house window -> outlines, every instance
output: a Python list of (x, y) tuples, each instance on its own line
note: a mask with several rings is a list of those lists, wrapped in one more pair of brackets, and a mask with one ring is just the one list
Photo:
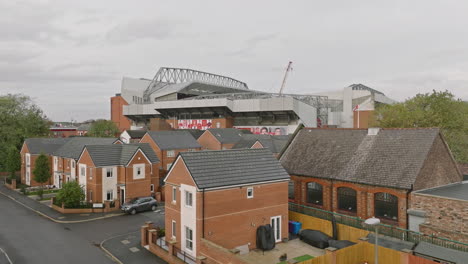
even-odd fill
[(288, 187), (288, 199), (294, 200), (295, 198), (295, 182), (291, 180), (290, 182), (289, 180)]
[(186, 249), (190, 250), (191, 252), (193, 249), (193, 231), (189, 227), (185, 227), (186, 230), (185, 231), (186, 241), (185, 245)]
[(145, 177), (145, 165), (143, 164), (135, 164), (133, 167), (133, 178), (136, 179), (144, 179)]
[(339, 187), (337, 191), (338, 193), (338, 208), (341, 210), (347, 211), (355, 213), (357, 212), (357, 192), (353, 189), (345, 187)]
[(92, 172), (94, 171), (90, 168), (89, 171), (89, 179), (92, 180), (93, 176)]
[(153, 192), (154, 192), (154, 184), (151, 184), (150, 187), (150, 191)]
[(106, 194), (106, 200), (111, 201), (113, 200), (113, 190), (108, 190)]
[(71, 162), (71, 168), (74, 169), (75, 169), (75, 162), (73, 159)]
[(192, 198), (192, 193), (188, 191), (185, 191), (185, 205), (190, 207), (192, 206), (193, 196)]
[(176, 231), (177, 231), (176, 228), (176, 221), (172, 220), (172, 238), (176, 238), (176, 234), (177, 236)]
[(113, 168), (107, 168), (106, 170), (106, 174), (108, 178), (112, 178), (113, 176)]
[(86, 175), (86, 167), (82, 166), (84, 167), (80, 167), (80, 176), (81, 176), (85, 177)]
[(173, 150), (168, 150), (167, 153), (167, 157), (174, 157), (175, 155), (175, 151)]
[(307, 184), (307, 200), (306, 198), (307, 203), (309, 203), (319, 205), (323, 205), (323, 188), (321, 184), (314, 182), (310, 182), (308, 183)]
[(89, 193), (89, 199), (91, 203), (93, 198), (92, 196), (93, 192), (92, 194), (92, 190), (90, 190)]
[(396, 221), (398, 221), (398, 197), (394, 195), (387, 193), (382, 192), (380, 193), (376, 193), (374, 196), (374, 204), (375, 216), (377, 217), (384, 218)]
[(172, 165), (172, 163), (168, 163), (170, 164), (167, 164), (167, 170), (171, 170), (170, 169)]
[(29, 166), (30, 164), (30, 155), (26, 155), (26, 165)]
[(57, 165), (58, 161), (58, 158), (56, 157), (54, 157), (54, 165)]
[(247, 198), (253, 198), (254, 196), (254, 191), (253, 187), (248, 187), (247, 190)]
[(176, 203), (177, 197), (177, 189), (178, 188), (174, 187), (172, 189), (172, 202), (175, 203)]

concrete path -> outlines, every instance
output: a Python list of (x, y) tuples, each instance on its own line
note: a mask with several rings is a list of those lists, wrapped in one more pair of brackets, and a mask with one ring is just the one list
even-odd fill
[(0, 185), (0, 195), (7, 197), (12, 200), (33, 211), (40, 215), (58, 223), (77, 223), (97, 220), (111, 217), (123, 215), (120, 211), (115, 212), (111, 213), (100, 213), (78, 214), (63, 214), (55, 210), (43, 203), (34, 200), (16, 191), (8, 189), (2, 182)]

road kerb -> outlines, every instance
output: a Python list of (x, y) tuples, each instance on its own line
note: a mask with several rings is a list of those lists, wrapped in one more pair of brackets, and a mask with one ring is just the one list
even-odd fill
[(116, 262), (120, 264), (125, 264), (121, 261), (108, 250), (103, 246), (104, 243), (109, 240), (116, 238), (117, 237), (130, 235), (129, 234), (137, 233), (140, 231), (133, 231), (135, 232), (131, 232), (124, 234), (113, 236), (104, 240), (100, 243), (100, 248)]

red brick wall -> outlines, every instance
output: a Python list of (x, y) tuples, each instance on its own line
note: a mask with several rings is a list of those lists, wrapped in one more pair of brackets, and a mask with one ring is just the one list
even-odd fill
[[(151, 174), (151, 166), (152, 166), (144, 156), (140, 150), (130, 162), (128, 166), (125, 168), (127, 175), (125, 184), (126, 198), (126, 202), (133, 198), (137, 197), (146, 196), (150, 196), (151, 194), (150, 187), (152, 175)], [(145, 179), (133, 179), (133, 164), (140, 164), (145, 163)]]
[(221, 150), (222, 146), (221, 144), (211, 132), (207, 130), (198, 138), (198, 142), (202, 147), (202, 149), (215, 150)]
[(115, 96), (110, 98), (111, 104), (111, 120), (116, 123), (117, 126), (121, 132), (125, 130), (130, 129), (131, 125), (131, 121), (126, 117), (123, 114), (123, 106), (128, 104), (123, 97), (119, 96)]
[[(20, 152), (22, 161), (21, 164), (21, 183), (26, 184), (26, 168), (25, 170), (26, 162), (25, 153), (29, 153), (29, 149), (28, 149), (26, 144), (23, 144), (23, 146)], [(31, 154), (30, 157), (30, 186), (33, 187), (40, 186), (42, 185), (34, 180), (34, 175), (33, 171), (34, 171), (36, 159), (37, 159), (39, 155), (37, 154)], [(47, 155), (49, 160), (50, 174), (51, 176), (48, 182), (44, 183), (44, 185), (48, 185), (52, 184), (53, 180), (53, 164), (52, 157)]]
[(419, 227), (421, 232), (429, 235), (434, 234), (437, 236), (459, 241), (461, 242), (468, 243), (468, 201), (439, 197), (416, 193), (411, 193), (411, 209), (426, 211), (426, 222)]
[(433, 145), (419, 174), (414, 184), (413, 190), (417, 190), (424, 189), (448, 184), (462, 181), (462, 176), (459, 171), (456, 163), (451, 155), (450, 151), (440, 135), (440, 133), (435, 140)]

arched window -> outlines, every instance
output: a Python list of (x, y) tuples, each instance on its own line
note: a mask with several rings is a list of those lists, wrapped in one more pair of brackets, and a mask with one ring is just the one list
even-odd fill
[(341, 210), (357, 213), (357, 192), (353, 189), (345, 187), (339, 187), (337, 191), (338, 195), (338, 208)]
[(294, 193), (295, 189), (295, 185), (294, 181), (290, 180), (292, 181), (289, 181), (288, 188), (288, 199), (293, 200), (295, 199), (295, 195)]
[(307, 195), (306, 199), (307, 203), (309, 203), (319, 205), (323, 205), (323, 189), (321, 184), (314, 182), (310, 182), (308, 183), (307, 184)]
[(377, 217), (390, 219), (396, 221), (398, 221), (398, 197), (388, 193), (380, 192), (382, 193), (376, 193), (374, 196), (374, 202), (375, 216)]

